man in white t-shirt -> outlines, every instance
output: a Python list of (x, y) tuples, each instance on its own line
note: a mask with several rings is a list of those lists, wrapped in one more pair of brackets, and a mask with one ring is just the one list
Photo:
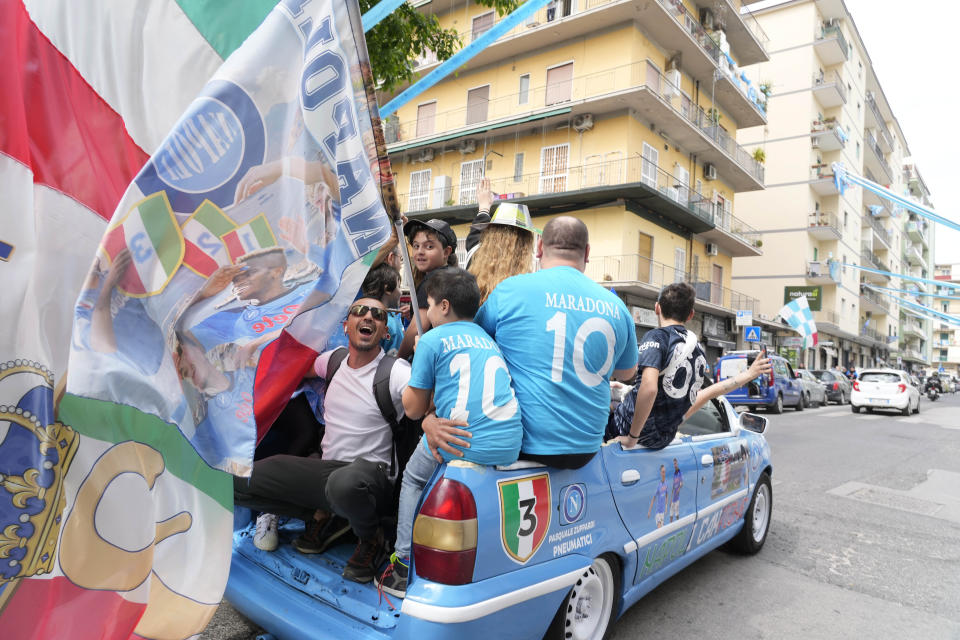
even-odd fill
[[(373, 389), (374, 376), (384, 353), (379, 343), (388, 334), (386, 309), (378, 299), (361, 298), (351, 306), (344, 326), (349, 343), (348, 355), (329, 382), (325, 397), (323, 414), (325, 430), (321, 445), (322, 456), (302, 457), (278, 455), (255, 462), (251, 479), (235, 478), (235, 501), (239, 505), (271, 513), (303, 519), (307, 525), (304, 535), (294, 541), (295, 548), (304, 553), (321, 553), (337, 538), (351, 528), (360, 540), (342, 575), (346, 578), (359, 582), (371, 581), (386, 552), (380, 519), (392, 506), (394, 477), (391, 472), (394, 452), (393, 431), (377, 405)], [(390, 371), (389, 390), (398, 417), (404, 416), (401, 395), (410, 377), (410, 366), (406, 361), (397, 360)], [(332, 350), (317, 357), (313, 374), (325, 378)]]

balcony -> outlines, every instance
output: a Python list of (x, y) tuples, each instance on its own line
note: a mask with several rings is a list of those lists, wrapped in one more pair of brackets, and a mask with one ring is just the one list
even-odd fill
[(874, 242), (872, 247), (875, 251), (880, 250), (887, 251), (891, 249), (893, 244), (893, 233), (883, 227), (877, 218), (871, 215), (865, 215), (862, 219), (866, 226), (870, 228)]
[(839, 330), (840, 322), (839, 316), (835, 311), (827, 310), (822, 310), (820, 311), (814, 311), (813, 314), (815, 322), (818, 326), (818, 331), (823, 325), (827, 324), (831, 325), (835, 330)]
[(734, 257), (755, 256), (762, 255), (760, 232), (728, 211), (722, 211), (718, 209), (714, 215), (714, 221), (715, 227), (698, 235), (698, 239), (704, 242), (714, 243)]
[(885, 296), (866, 288), (861, 287), (860, 299), (861, 305), (861, 310), (875, 313), (890, 314), (892, 306), (890, 300)]
[(816, 120), (812, 122), (811, 129), (812, 147), (827, 152), (843, 149), (848, 136), (845, 131), (839, 124), (834, 121), (827, 122)]
[(924, 245), (928, 245), (926, 232), (927, 224), (918, 220), (911, 220), (906, 223), (905, 229), (908, 236), (913, 241)]
[(754, 15), (749, 12), (741, 13), (738, 7), (730, 0), (722, 0), (722, 3), (714, 3), (714, 7), (726, 5), (726, 10), (723, 16), (726, 29), (726, 37), (732, 48), (736, 53), (741, 67), (770, 60), (766, 47), (769, 43), (769, 37), (763, 29)]
[(926, 335), (923, 327), (920, 323), (914, 322), (904, 322), (901, 327), (901, 335), (908, 338), (918, 338), (922, 339), (926, 337)]
[(821, 105), (825, 108), (831, 108), (845, 104), (847, 100), (847, 92), (846, 87), (838, 73), (835, 71), (828, 74), (819, 73), (814, 76), (812, 89), (814, 96)]
[(824, 23), (815, 37), (814, 48), (817, 54), (823, 62), (825, 66), (831, 66), (848, 61), (849, 49), (846, 39), (843, 34), (838, 25), (832, 25)]
[(925, 261), (922, 252), (922, 248), (916, 244), (911, 243), (904, 246), (904, 250), (903, 255), (908, 264), (913, 267), (921, 267), (925, 266)]
[(809, 183), (814, 192), (821, 196), (827, 196), (839, 194), (834, 175), (828, 164), (822, 164), (811, 165), (811, 177)]
[[(680, 0), (659, 0), (639, 3), (628, 0), (586, 0), (582, 3), (566, 1), (542, 8), (521, 25), (511, 30), (467, 62), (462, 69), (475, 69), (504, 60), (543, 50), (559, 42), (596, 33), (615, 25), (636, 22), (643, 25), (663, 46), (682, 57), (684, 70), (705, 84), (711, 81), (722, 60), (727, 61), (718, 44), (721, 32), (708, 33)], [(737, 121), (740, 126), (752, 126), (767, 123), (755, 91), (752, 99), (749, 85), (745, 83), (734, 91), (726, 92), (717, 87), (717, 98), (720, 105), (736, 119), (742, 115), (748, 119), (743, 122)], [(458, 33), (462, 42), (469, 43), (505, 17), (494, 15), (493, 21), (478, 31), (469, 30)], [(432, 1), (418, 10), (437, 13), (454, 8), (454, 2), (438, 2), (436, 8), (431, 9)], [(427, 56), (416, 66), (418, 71), (427, 72), (439, 63), (435, 56)], [(727, 23), (737, 34), (746, 29), (737, 13), (733, 12)], [(756, 52), (747, 48), (742, 64), (753, 64)], [(738, 35), (733, 43), (737, 57), (743, 56), (737, 46), (744, 40)], [(763, 61), (769, 60), (764, 51)]]
[(865, 145), (871, 149), (871, 153), (866, 154), (865, 163), (878, 171), (882, 176), (880, 184), (889, 184), (893, 182), (894, 178), (893, 170), (887, 162), (881, 149), (872, 131), (866, 131), (864, 138)]
[(808, 233), (819, 240), (838, 240), (842, 235), (841, 229), (838, 217), (833, 212), (814, 211), (809, 216)]
[(914, 361), (920, 363), (926, 363), (927, 361), (921, 350), (913, 347), (907, 347), (902, 350), (902, 359), (907, 360)]
[(860, 336), (868, 339), (877, 343), (886, 344), (886, 336), (885, 336), (877, 331), (868, 327), (861, 327), (860, 332)]
[(822, 261), (804, 261), (805, 277), (808, 283), (817, 284), (837, 284), (840, 280), (840, 268), (839, 261), (833, 259)]
[[(546, 174), (540, 172), (508, 177), (491, 177), (491, 189), (496, 193), (510, 195), (510, 200), (528, 205), (532, 215), (544, 215), (555, 212), (555, 207), (562, 206), (568, 209), (573, 205), (584, 207), (626, 200), (629, 206), (638, 206), (695, 233), (706, 232), (714, 227), (714, 204), (683, 181), (638, 156), (628, 158), (569, 167), (558, 173)], [(409, 215), (421, 217), (427, 214), (453, 221), (471, 221), (476, 212), (476, 180), (465, 183), (443, 186), (441, 194), (433, 196), (434, 207), (429, 205), (432, 192), (437, 192), (436, 188), (422, 192), (398, 194), (400, 209)]]
[[(861, 244), (861, 265), (885, 272), (890, 272), (888, 267), (866, 244)], [(890, 276), (869, 271), (861, 270), (860, 273), (865, 281), (881, 284), (887, 284), (890, 280)]]
[(873, 92), (867, 91), (865, 99), (865, 103), (867, 107), (865, 114), (865, 128), (870, 129), (875, 129), (878, 133), (877, 137), (879, 143), (886, 153), (892, 152), (893, 146), (893, 139), (885, 120), (880, 110)]
[(672, 144), (697, 155), (700, 161), (713, 164), (724, 179), (736, 192), (763, 189), (764, 168), (719, 125), (719, 113), (709, 113), (693, 103), (649, 61), (642, 61), (575, 77), (565, 86), (531, 88), (527, 94), (527, 105), (518, 111), (519, 93), (495, 98), (479, 106), (464, 107), (435, 114), (426, 128), (424, 120), (400, 120), (391, 130), (396, 133), (396, 142), (388, 144), (388, 152), (394, 153), (494, 131), (498, 134), (529, 132), (531, 121), (547, 124), (566, 122), (573, 116), (586, 113), (597, 115), (629, 109), (639, 118), (656, 124), (659, 130)]
[(614, 288), (620, 293), (629, 293), (656, 298), (663, 286), (676, 282), (689, 282), (695, 289), (697, 301), (696, 308), (711, 310), (719, 309), (729, 313), (736, 310), (749, 310), (758, 313), (758, 302), (755, 298), (715, 283), (699, 278), (694, 274), (654, 261), (647, 257), (636, 254), (626, 255), (592, 256), (586, 266), (585, 274), (596, 282)]

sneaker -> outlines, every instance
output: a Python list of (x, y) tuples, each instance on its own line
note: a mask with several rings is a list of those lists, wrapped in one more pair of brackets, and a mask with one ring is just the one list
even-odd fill
[(256, 521), (254, 540), (255, 547), (264, 551), (273, 551), (277, 549), (278, 545), (278, 534), (277, 529), (278, 515), (267, 513), (261, 513), (258, 517)]
[(306, 523), (305, 533), (293, 541), (294, 548), (301, 553), (308, 554), (318, 554), (324, 552), (339, 538), (350, 530), (349, 523), (343, 518), (324, 512), (320, 520), (314, 519)]
[(385, 544), (383, 531), (379, 528), (372, 538), (365, 540), (361, 539), (357, 545), (353, 554), (349, 559), (341, 577), (359, 583), (371, 582), (377, 575), (377, 569), (385, 558)]
[(409, 568), (408, 561), (400, 558), (395, 553), (390, 556), (390, 563), (376, 583), (379, 589), (389, 594), (400, 598), (404, 598), (407, 585)]

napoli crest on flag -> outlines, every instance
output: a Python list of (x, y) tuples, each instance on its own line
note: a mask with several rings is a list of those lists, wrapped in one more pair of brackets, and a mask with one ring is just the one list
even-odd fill
[(546, 538), (551, 516), (549, 475), (543, 474), (512, 479), (498, 482), (502, 542), (505, 552), (514, 560), (522, 564), (534, 555)]

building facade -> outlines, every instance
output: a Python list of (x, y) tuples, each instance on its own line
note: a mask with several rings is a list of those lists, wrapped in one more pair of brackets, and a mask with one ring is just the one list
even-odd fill
[[(960, 325), (945, 322), (938, 320), (933, 322), (931, 369), (941, 369), (952, 376), (960, 376)], [(935, 280), (960, 286), (960, 264), (936, 264), (934, 276)], [(960, 318), (960, 300), (940, 299), (934, 299), (933, 306), (939, 311), (950, 315), (956, 318)], [(938, 286), (935, 293), (946, 296), (960, 297), (960, 288)]]
[[(481, 177), (488, 176), (498, 197), (528, 205), (538, 228), (554, 215), (571, 214), (583, 220), (590, 230), (591, 256), (586, 273), (615, 291), (631, 306), (640, 331), (654, 325), (653, 302), (662, 285), (683, 279), (693, 283), (698, 293), (697, 315), (691, 328), (702, 336), (712, 359), (736, 344), (735, 311), (757, 309), (757, 301), (731, 288), (733, 259), (758, 257), (764, 250), (760, 234), (735, 215), (739, 193), (764, 189), (764, 164), (736, 142), (738, 128), (766, 124), (766, 97), (760, 86), (749, 82), (739, 67), (767, 60), (764, 35), (750, 15), (741, 15), (739, 0), (693, 2), (677, 0), (566, 0), (554, 2), (476, 56), (461, 69), (403, 107), (384, 126), (402, 210), (411, 218), (440, 218), (450, 221), (461, 238), (476, 211), (476, 188)], [(465, 45), (494, 25), (498, 16), (489, 8), (469, 2), (434, 0), (419, 5), (417, 10), (435, 15), (442, 26), (458, 30)], [(438, 63), (428, 57), (418, 65), (426, 73)]]
[(766, 157), (766, 190), (738, 195), (738, 214), (763, 234), (765, 255), (752, 260), (734, 259), (734, 285), (760, 300), (761, 313), (772, 317), (786, 301), (801, 295), (808, 298), (819, 329), (819, 347), (798, 350), (796, 335), (782, 330), (777, 348), (796, 363), (810, 368), (888, 366), (920, 369), (929, 358), (930, 323), (897, 303), (898, 294), (885, 289), (903, 289), (905, 282), (892, 273), (931, 277), (930, 230), (924, 222), (865, 189), (845, 185), (834, 177), (834, 163), (900, 193), (910, 193), (922, 201), (914, 168), (903, 165), (910, 151), (847, 8), (841, 0), (784, 0), (753, 12), (769, 39), (770, 60), (748, 68), (748, 77), (771, 88), (769, 123), (739, 130), (738, 142), (748, 150), (763, 149)]

